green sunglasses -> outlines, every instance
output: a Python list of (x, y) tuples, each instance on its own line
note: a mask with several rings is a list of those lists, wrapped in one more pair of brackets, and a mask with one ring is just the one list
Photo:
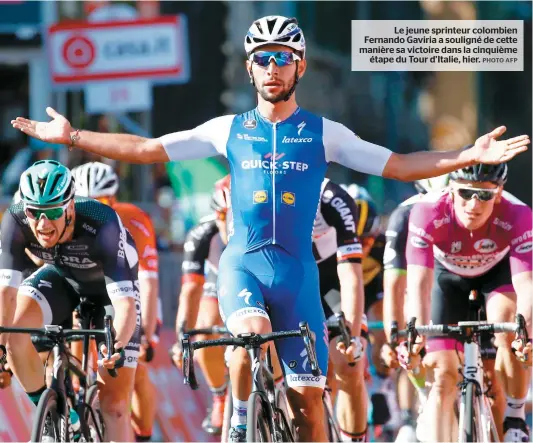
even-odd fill
[(67, 204), (57, 207), (48, 208), (44, 207), (35, 207), (25, 206), (24, 211), (27, 217), (33, 220), (40, 220), (43, 216), (52, 222), (61, 218), (65, 212), (68, 205), (68, 202)]

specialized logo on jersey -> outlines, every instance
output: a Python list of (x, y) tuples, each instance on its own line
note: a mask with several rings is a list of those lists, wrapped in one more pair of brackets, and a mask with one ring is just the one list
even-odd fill
[(287, 205), (294, 206), (295, 204), (295, 194), (292, 192), (291, 192), (286, 191), (282, 192), (282, 202)]
[(238, 293), (238, 297), (243, 298), (244, 298), (245, 303), (249, 305), (249, 298), (251, 297), (252, 293), (245, 288)]
[(331, 206), (335, 208), (341, 217), (347, 230), (356, 233), (355, 222), (351, 211), (347, 204), (341, 197), (336, 197), (331, 200)]
[(262, 203), (267, 203), (268, 201), (268, 194), (266, 190), (259, 190), (253, 192), (253, 200), (254, 204), (257, 203), (261, 204)]
[(274, 158), (273, 153), (267, 153), (264, 157), (264, 159), (244, 160), (240, 163), (243, 169), (263, 169), (266, 174), (286, 174), (288, 170), (305, 171), (310, 167), (307, 163), (294, 161), (279, 161), (287, 154), (283, 153), (277, 153)]
[(474, 249), (479, 252), (484, 253), (489, 253), (494, 251), (498, 248), (496, 242), (490, 239), (483, 239), (476, 241), (474, 244)]
[(243, 127), (247, 129), (255, 129), (257, 126), (257, 121), (254, 119), (248, 119), (243, 122)]
[(306, 125), (307, 124), (303, 121), (297, 125), (298, 131), (298, 136), (302, 135), (301, 134), (302, 129), (303, 130)]

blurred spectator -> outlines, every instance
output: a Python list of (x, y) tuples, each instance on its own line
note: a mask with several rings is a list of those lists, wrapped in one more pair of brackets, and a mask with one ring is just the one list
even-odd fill
[(24, 170), (25, 170), (35, 162), (39, 160), (50, 159), (57, 159), (59, 154), (59, 150), (63, 148), (63, 145), (50, 144), (31, 138), (28, 146), (18, 150), (2, 172), (1, 184), (3, 196), (12, 196), (18, 188), (20, 177)]

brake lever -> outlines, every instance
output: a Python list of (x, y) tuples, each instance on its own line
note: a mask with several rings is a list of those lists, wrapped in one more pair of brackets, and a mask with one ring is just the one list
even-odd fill
[[(344, 345), (347, 350), (351, 343), (351, 337), (348, 331), (346, 324), (345, 317), (343, 311), (339, 311), (341, 312), (335, 314), (336, 319), (337, 319), (341, 335), (337, 342), (341, 341)], [(348, 365), (352, 367), (355, 366), (355, 362), (349, 362)]]
[(415, 325), (416, 321), (416, 317), (412, 317), (409, 321), (407, 325), (407, 346), (409, 357), (411, 356), (412, 352), (412, 348), (415, 343), (416, 339), (418, 335)]
[(197, 390), (199, 386), (198, 385), (194, 370), (193, 355), (194, 351), (190, 341), (190, 338), (188, 334), (183, 334), (183, 338), (181, 340), (181, 344), (183, 352), (182, 360), (182, 364), (184, 380), (184, 384), (189, 385), (192, 390)]
[(316, 377), (320, 376), (321, 374), (320, 368), (319, 368), (315, 351), (315, 341), (311, 334), (309, 327), (307, 322), (299, 322), (300, 333), (304, 342), (309, 360), (311, 368), (312, 375)]
[[(522, 347), (524, 347), (528, 344), (529, 340), (525, 319), (522, 314), (516, 314), (515, 321), (517, 323), (516, 338), (521, 341)], [(527, 355), (524, 355), (523, 361), (527, 361)], [(516, 354), (516, 350), (512, 347), (513, 354)]]
[(391, 339), (390, 344), (393, 350), (394, 349), (398, 346), (398, 323), (397, 321), (393, 321), (391, 322), (390, 333), (390, 334)]
[[(106, 315), (104, 318), (104, 324), (105, 338), (106, 346), (108, 350), (108, 358), (115, 353), (114, 345), (115, 333), (113, 328), (112, 319), (112, 315)], [(118, 375), (117, 370), (114, 368), (108, 369), (108, 373), (115, 379)]]

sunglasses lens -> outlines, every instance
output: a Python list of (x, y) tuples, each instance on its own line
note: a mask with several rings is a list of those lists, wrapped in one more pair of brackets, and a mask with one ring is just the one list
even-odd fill
[(49, 220), (53, 221), (59, 219), (64, 213), (64, 207), (59, 207), (57, 208), (46, 209), (30, 208), (26, 208), (25, 212), (28, 217), (34, 220), (39, 220), (43, 214)]
[(489, 201), (493, 199), (495, 195), (493, 192), (487, 191), (479, 191), (477, 192), (478, 198), (482, 201)]
[(489, 201), (493, 199), (495, 195), (496, 194), (490, 191), (476, 190), (461, 188), (458, 191), (459, 196), (465, 200), (469, 200), (473, 198), (475, 194), (476, 196), (477, 194), (478, 199), (482, 201)]
[(269, 65), (272, 58), (273, 58), (277, 66), (281, 67), (292, 64), (294, 61), (292, 53), (283, 51), (281, 52), (272, 52), (260, 51), (253, 54), (252, 61), (260, 66), (265, 67)]

